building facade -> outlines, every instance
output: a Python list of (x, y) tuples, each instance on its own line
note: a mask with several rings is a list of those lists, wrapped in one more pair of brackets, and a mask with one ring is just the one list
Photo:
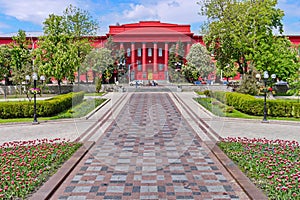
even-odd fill
[[(202, 37), (191, 32), (190, 25), (185, 25), (165, 23), (158, 21), (141, 21), (137, 23), (119, 25), (113, 25), (109, 26), (109, 32), (104, 36), (98, 36), (95, 38), (93, 46), (103, 48), (109, 37), (112, 37), (115, 45), (116, 43), (116, 48), (121, 49), (125, 52), (125, 59), (119, 62), (128, 69), (129, 80), (168, 80), (168, 62), (171, 51), (171, 47), (178, 44), (179, 41), (183, 46), (184, 51), (182, 57), (185, 58), (193, 44), (198, 43), (204, 44)], [(294, 45), (300, 45), (300, 36), (287, 36)], [(11, 36), (1, 37), (0, 35), (0, 44), (9, 44), (12, 40)], [(36, 42), (39, 37), (29, 36), (32, 41), (32, 48), (36, 48)], [(86, 75), (82, 75), (80, 79), (86, 79)]]
[(168, 63), (171, 47), (178, 44), (179, 41), (183, 46), (184, 54), (180, 56), (185, 57), (189, 51), (192, 44), (199, 42), (203, 43), (202, 37), (194, 35), (190, 29), (190, 25), (185, 25), (162, 23), (159, 21), (141, 21), (138, 23), (109, 26), (109, 33), (104, 37), (100, 37), (95, 43), (96, 46), (104, 46), (105, 43), (108, 37), (112, 36), (113, 41), (120, 50), (122, 49), (125, 53), (125, 59), (122, 64), (126, 66), (130, 75), (130, 80), (168, 80)]

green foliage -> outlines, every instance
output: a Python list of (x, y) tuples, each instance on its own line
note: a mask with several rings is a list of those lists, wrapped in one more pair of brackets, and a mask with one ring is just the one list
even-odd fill
[[(258, 116), (262, 116), (263, 114), (263, 107), (264, 107), (263, 103), (264, 103), (263, 99), (257, 99), (254, 97), (250, 95), (233, 92), (227, 92), (215, 91), (217, 92), (212, 92), (212, 96), (222, 102), (230, 106), (234, 106), (234, 109), (238, 110), (246, 114)], [(267, 106), (268, 116), (273, 117), (290, 117), (299, 118), (300, 116), (300, 103), (294, 102), (296, 101), (280, 100), (268, 100), (267, 102)]]
[[(187, 56), (186, 58), (188, 66), (189, 65), (194, 66), (200, 76), (204, 77), (208, 76), (208, 74), (214, 71), (214, 67), (212, 67), (211, 58), (209, 53), (206, 48), (206, 47), (199, 43), (197, 43), (192, 45), (190, 51)], [(198, 76), (196, 79), (197, 80)]]
[(44, 36), (39, 38), (38, 49), (35, 50), (36, 60), (40, 67), (40, 72), (49, 77), (54, 77), (58, 82), (59, 87), (62, 80), (67, 79), (70, 83), (74, 82), (75, 77), (74, 73), (80, 71), (80, 64), (91, 49), (91, 42), (85, 36), (93, 35), (96, 31), (97, 25), (91, 18), (87, 12), (70, 5), (64, 12), (62, 16), (52, 14), (44, 21)]
[(205, 89), (204, 94), (206, 97), (210, 97), (211, 95), (211, 91), (210, 90), (206, 90)]
[[(78, 93), (70, 93), (56, 96), (50, 99), (42, 101), (37, 101), (37, 115), (40, 116), (45, 117), (52, 116), (65, 110), (67, 110), (73, 106), (74, 106), (82, 102), (84, 96), (84, 92), (80, 92)], [(33, 107), (33, 102), (28, 102), (25, 101), (21, 102), (1, 102), (0, 105), (0, 115), (2, 119), (15, 118), (21, 118), (32, 117), (34, 112)]]
[(97, 78), (96, 81), (96, 93), (99, 93), (101, 91), (102, 85), (102, 80), (99, 78)]
[(67, 110), (67, 112), (60, 113), (59, 115), (53, 117), (56, 119), (67, 118), (77, 118), (86, 116), (88, 114), (104, 102), (106, 101), (106, 99), (100, 98), (101, 99), (92, 98), (90, 99), (84, 100), (83, 102), (73, 107), (72, 106), (72, 110)]
[(243, 78), (239, 87), (237, 87), (236, 91), (240, 93), (254, 95), (258, 95), (260, 91), (259, 89), (260, 85), (258, 84), (256, 78), (252, 76), (254, 75), (245, 74), (243, 77)]
[(92, 36), (96, 34), (98, 28), (98, 24), (94, 19), (93, 21), (92, 17), (88, 11), (69, 5), (65, 10), (63, 14), (63, 19), (64, 27), (66, 28), (65, 31), (67, 34), (72, 35), (78, 38), (84, 36)]
[(113, 52), (109, 49), (105, 48), (95, 48), (87, 55), (82, 65), (84, 67), (85, 71), (89, 71), (87, 70), (91, 69), (95, 72), (99, 72), (102, 73), (110, 66), (114, 64), (114, 61), (111, 55), (112, 53)]
[(26, 38), (26, 34), (23, 30), (19, 30), (17, 35), (13, 37), (12, 36), (13, 41), (10, 45), (10, 59), (9, 64), (11, 68), (12, 72), (11, 72), (13, 83), (21, 85), (24, 80), (25, 82), (25, 75), (31, 75), (33, 71), (32, 57), (31, 50), (29, 47), (30, 45), (30, 41)]
[(45, 75), (47, 77), (54, 77), (58, 82), (59, 87), (62, 80), (66, 79), (73, 82), (75, 77), (74, 74), (79, 64), (79, 59), (77, 53), (77, 49), (73, 42), (73, 37), (64, 33), (63, 19), (62, 16), (58, 16), (51, 14), (44, 23), (44, 31), (45, 35), (40, 37), (38, 44), (39, 48), (35, 49), (36, 61), (38, 64), (40, 73)]
[(168, 66), (172, 67), (174, 69), (176, 68), (175, 63), (178, 62), (182, 64), (183, 64), (184, 54), (185, 56), (184, 46), (182, 42), (180, 41), (179, 40), (176, 44), (172, 45), (169, 51), (169, 53)]
[[(259, 71), (267, 71), (271, 74), (275, 73), (280, 80), (286, 80), (294, 76), (295, 72), (299, 69), (299, 63), (294, 50), (289, 40), (281, 35), (283, 31), (282, 19), (284, 15), (283, 11), (275, 7), (278, 1), (274, 0), (255, 1), (249, 0), (242, 1), (222, 0), (204, 0), (198, 3), (201, 7), (201, 15), (205, 15), (208, 19), (202, 28), (205, 43), (209, 51), (213, 53), (217, 62), (217, 67), (221, 70), (228, 66), (234, 68), (237, 63), (239, 73), (246, 73), (248, 70), (247, 66), (251, 65)], [(276, 29), (280, 34), (275, 36), (273, 33)]]
[(10, 75), (9, 70), (10, 65), (9, 63), (11, 59), (10, 57), (11, 57), (8, 45), (0, 45), (0, 80), (3, 80), (6, 76), (6, 78)]

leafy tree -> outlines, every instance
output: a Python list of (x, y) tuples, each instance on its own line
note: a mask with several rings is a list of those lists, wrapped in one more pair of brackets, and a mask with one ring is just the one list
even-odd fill
[[(169, 66), (168, 68), (169, 80), (172, 82), (186, 82), (186, 79), (184, 74), (183, 73), (182, 69), (184, 66), (184, 58), (185, 52), (183, 43), (180, 41), (176, 42), (178, 43), (172, 45), (169, 51), (168, 66)], [(177, 70), (177, 66), (178, 67), (176, 63), (180, 63), (181, 67), (181, 70), (179, 71)]]
[(10, 72), (9, 69), (10, 65), (9, 63), (11, 59), (10, 58), (10, 53), (8, 45), (0, 45), (0, 80), (6, 79), (5, 80), (5, 85), (9, 84), (8, 83), (8, 77), (10, 76)]
[(172, 45), (169, 51), (169, 53), (168, 66), (169, 66), (175, 69), (176, 68), (175, 63), (179, 62), (179, 63), (183, 64), (184, 62), (184, 54), (185, 56), (184, 46), (182, 42), (180, 41), (176, 42), (178, 43)]
[(199, 71), (196, 67), (195, 65), (189, 63), (185, 63), (187, 64), (183, 65), (182, 69), (182, 73), (189, 82), (195, 82), (193, 81), (198, 80), (198, 78), (200, 75)]
[[(94, 21), (88, 11), (83, 10), (79, 8), (77, 8), (71, 5), (69, 5), (64, 12), (62, 21), (63, 25), (65, 28), (64, 30), (67, 35), (73, 36), (75, 48), (77, 49), (77, 54), (79, 61), (79, 63), (82, 63), (85, 58), (86, 55), (90, 52), (92, 48), (91, 43), (88, 36), (93, 36), (95, 35), (98, 28), (98, 25), (96, 21)], [(77, 66), (78, 79), (78, 83), (80, 83), (80, 65)]]
[(17, 35), (12, 37), (13, 41), (10, 45), (10, 59), (9, 64), (11, 68), (12, 72), (11, 73), (13, 82), (19, 85), (19, 91), (21, 95), (21, 87), (23, 81), (24, 83), (25, 79), (25, 75), (31, 75), (33, 71), (37, 71), (37, 68), (34, 69), (32, 62), (33, 56), (32, 58), (31, 48), (29, 48), (30, 44), (30, 40), (26, 39), (26, 34), (23, 30), (19, 30)]
[(115, 42), (113, 42), (113, 37), (111, 36), (109, 36), (105, 44), (105, 48), (111, 51), (111, 56), (115, 63), (119, 63), (125, 59), (125, 53), (124, 49), (119, 49)]
[[(277, 0), (267, 0), (261, 1), (245, 0), (241, 1), (235, 0), (205, 0), (200, 2), (202, 15), (206, 15), (208, 19), (206, 24), (202, 28), (204, 36), (204, 40), (208, 49), (214, 54), (217, 61), (217, 67), (222, 70), (227, 66), (234, 67), (234, 63), (238, 64), (240, 73), (247, 73), (249, 64), (253, 65), (258, 71), (269, 71), (270, 74), (275, 73), (279, 79), (285, 80), (296, 72), (298, 63), (294, 52), (289, 41), (286, 37), (280, 36), (283, 32), (282, 18), (284, 14), (282, 10), (276, 8)], [(274, 30), (278, 31), (279, 35), (274, 36)]]
[(222, 74), (222, 77), (225, 77), (227, 80), (228, 83), (229, 79), (230, 78), (231, 78), (237, 75), (238, 71), (238, 67), (232, 67), (229, 65), (228, 65), (221, 70), (219, 68), (218, 73), (218, 74)]
[[(107, 69), (109, 72), (105, 73), (110, 76), (106, 76), (112, 78), (114, 73), (114, 76), (116, 76), (120, 73), (124, 73), (126, 70), (126, 65), (125, 60), (126, 61), (125, 55), (125, 51), (124, 49), (120, 49), (115, 43), (114, 44), (113, 37), (110, 36), (107, 40), (105, 44), (105, 48), (111, 51), (111, 56), (113, 60), (113, 63), (107, 67), (106, 71)], [(119, 69), (118, 65), (116, 64), (122, 64), (120, 63), (125, 64), (125, 67), (123, 64), (122, 68)], [(106, 78), (107, 83), (109, 83)], [(116, 78), (118, 77), (115, 77)]]
[(58, 82), (58, 87), (61, 94), (61, 84), (62, 80), (66, 79), (71, 82), (73, 82), (75, 77), (74, 76), (77, 66), (79, 66), (80, 59), (78, 58), (76, 45), (73, 44), (74, 36), (69, 35), (65, 33), (63, 21), (63, 17), (52, 14), (44, 21), (44, 36), (40, 36), (38, 44), (39, 48), (35, 49), (36, 61), (39, 65), (39, 71), (47, 77), (54, 77)]
[(114, 61), (111, 55), (111, 50), (106, 48), (95, 48), (87, 55), (82, 65), (85, 69), (87, 71), (91, 69), (93, 70), (94, 78), (95, 81), (96, 73), (96, 72), (100, 72), (102, 74), (109, 66), (113, 65)]
[[(209, 74), (214, 71), (214, 69), (211, 64), (211, 57), (209, 54), (209, 53), (205, 47), (199, 43), (192, 45), (190, 51), (186, 57), (187, 63), (190, 66), (194, 66), (195, 68), (198, 72), (199, 76), (205, 77)], [(197, 76), (196, 80), (198, 78)]]

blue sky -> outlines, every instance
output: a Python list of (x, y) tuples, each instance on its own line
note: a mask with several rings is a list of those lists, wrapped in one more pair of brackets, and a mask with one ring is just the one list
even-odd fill
[[(109, 25), (132, 23), (145, 20), (157, 20), (168, 23), (186, 24), (190, 24), (192, 32), (199, 34), (199, 28), (204, 19), (204, 18), (197, 14), (199, 10), (199, 6), (195, 3), (202, 0), (126, 0), (42, 0), (0, 0), (0, 35), (16, 32), (20, 29), (27, 31), (42, 31), (42, 22), (51, 14), (61, 14), (69, 4), (73, 5), (87, 11), (92, 15), (93, 19), (99, 22), (100, 29), (98, 31), (101, 36), (108, 32), (108, 27)], [(300, 35), (300, 0), (278, 0), (278, 7), (285, 11), (284, 24), (285, 35)]]

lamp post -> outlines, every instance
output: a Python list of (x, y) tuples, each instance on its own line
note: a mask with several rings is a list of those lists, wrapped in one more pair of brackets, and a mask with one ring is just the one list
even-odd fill
[[(37, 121), (36, 106), (36, 92), (34, 92), (34, 113), (33, 117), (34, 119), (32, 123), (33, 124), (39, 124), (38, 119)], [(32, 77), (34, 81), (34, 90), (36, 90), (36, 84), (38, 77), (37, 78), (37, 73), (33, 73), (33, 76)]]
[[(268, 71), (264, 71), (263, 75), (264, 89), (263, 88), (264, 96), (264, 114), (262, 122), (264, 123), (268, 123), (269, 121), (267, 119), (267, 112), (266, 99), (268, 90), (267, 88), (269, 81), (270, 83), (269, 78), (269, 76)], [(276, 78), (276, 75), (274, 74), (271, 75), (272, 81)], [(262, 78), (261, 77), (260, 74), (257, 74), (256, 77), (258, 79)]]
[[(38, 77), (37, 73), (33, 73), (32, 75), (32, 79), (34, 82), (34, 87), (32, 91), (33, 91), (34, 103), (34, 109), (33, 120), (32, 124), (34, 125), (39, 124), (38, 119), (37, 121), (36, 106), (36, 99), (37, 87), (37, 83)], [(25, 78), (26, 81), (30, 81), (31, 78), (30, 75), (26, 75)], [(41, 81), (44, 81), (45, 79), (45, 77), (43, 76), (40, 77)]]
[(176, 62), (175, 65), (176, 68), (175, 71), (180, 71), (181, 69), (181, 65), (183, 65), (179, 62)]

